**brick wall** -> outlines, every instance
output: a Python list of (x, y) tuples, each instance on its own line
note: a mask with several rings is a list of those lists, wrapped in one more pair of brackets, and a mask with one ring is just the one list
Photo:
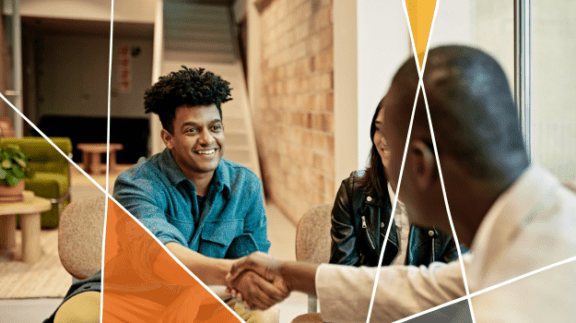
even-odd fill
[(325, 203), (334, 203), (334, 136), (332, 0), (274, 0), (261, 14), (261, 92), (260, 105), (256, 109), (259, 147), (264, 181), (268, 198), (274, 202), (295, 224), (310, 207)]

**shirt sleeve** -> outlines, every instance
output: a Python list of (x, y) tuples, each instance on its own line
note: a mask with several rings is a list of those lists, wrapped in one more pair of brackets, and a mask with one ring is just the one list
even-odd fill
[(167, 206), (167, 199), (158, 188), (158, 184), (153, 184), (152, 180), (144, 179), (133, 179), (130, 173), (124, 171), (117, 179), (114, 186), (114, 198), (131, 214), (135, 217), (146, 227), (164, 244), (171, 242), (176, 242), (188, 248), (187, 241), (181, 232), (173, 225), (169, 223), (166, 217), (165, 210)]
[(267, 220), (264, 205), (262, 184), (255, 174), (251, 184), (253, 189), (248, 196), (250, 196), (250, 206), (245, 220), (244, 233), (251, 234), (258, 247), (258, 251), (267, 253), (271, 244), (267, 237)]
[[(379, 322), (392, 322), (445, 303), (466, 295), (459, 261), (454, 261), (448, 264), (435, 262), (427, 266), (393, 266), (381, 267), (378, 285), (375, 296), (371, 320)], [(316, 289), (319, 301), (321, 315), (324, 321), (353, 322), (362, 322), (366, 321), (377, 269), (373, 267), (356, 267), (322, 264), (318, 269), (316, 275)], [(465, 264), (469, 262), (470, 254), (463, 258)]]

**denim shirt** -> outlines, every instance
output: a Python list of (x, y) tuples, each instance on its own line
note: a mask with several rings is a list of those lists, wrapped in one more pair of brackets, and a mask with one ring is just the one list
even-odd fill
[(263, 201), (263, 194), (261, 182), (255, 174), (245, 167), (224, 159), (220, 161), (208, 189), (202, 214), (199, 211), (195, 185), (183, 174), (173, 157), (170, 150), (166, 148), (163, 152), (157, 154), (147, 159), (141, 158), (138, 163), (119, 175), (114, 186), (114, 198), (155, 235), (163, 243), (176, 242), (207, 257), (235, 259), (256, 251), (268, 252), (270, 245), (267, 236), (267, 223)]

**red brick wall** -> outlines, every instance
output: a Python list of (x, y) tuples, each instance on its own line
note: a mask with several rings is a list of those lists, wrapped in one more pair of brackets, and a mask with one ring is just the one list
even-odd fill
[(264, 182), (268, 198), (278, 206), (295, 224), (310, 207), (325, 203), (334, 203), (334, 124), (333, 81), (333, 45), (332, 0), (274, 0), (261, 14), (261, 78), (262, 92), (261, 103), (256, 112), (259, 132), (258, 137)]

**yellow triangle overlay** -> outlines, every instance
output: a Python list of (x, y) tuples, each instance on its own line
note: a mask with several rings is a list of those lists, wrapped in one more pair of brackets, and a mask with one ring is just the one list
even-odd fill
[(420, 69), (422, 69), (429, 37), (437, 0), (405, 0), (406, 2), (407, 10), (410, 22), (411, 32), (413, 37), (417, 55)]

